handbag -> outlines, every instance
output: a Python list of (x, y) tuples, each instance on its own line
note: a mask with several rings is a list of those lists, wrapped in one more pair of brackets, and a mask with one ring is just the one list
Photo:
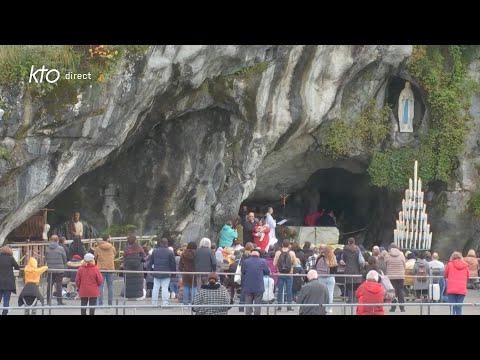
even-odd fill
[(379, 274), (381, 281), (382, 286), (384, 287), (385, 291), (384, 299), (389, 302), (393, 300), (395, 296), (395, 290), (388, 276), (381, 274)]
[(238, 284), (239, 286), (241, 283), (241, 262), (239, 262), (236, 269), (234, 279), (234, 283)]
[(361, 268), (363, 268), (365, 264), (365, 260), (360, 250), (359, 248), (359, 250), (358, 261)]

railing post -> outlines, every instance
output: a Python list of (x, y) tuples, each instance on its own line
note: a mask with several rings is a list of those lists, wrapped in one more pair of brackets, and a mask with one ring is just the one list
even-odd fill
[(116, 304), (115, 315), (118, 315), (118, 299), (116, 299)]
[(50, 308), (49, 309), (49, 315), (52, 315), (51, 305), (53, 293), (53, 285), (52, 272), (50, 272), (48, 273), (49, 277), (49, 282), (47, 279), (47, 296), (49, 293), (49, 299), (47, 302)]

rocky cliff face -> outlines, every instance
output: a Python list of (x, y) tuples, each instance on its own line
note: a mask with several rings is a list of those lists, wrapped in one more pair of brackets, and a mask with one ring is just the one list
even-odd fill
[[(196, 240), (205, 235), (213, 237), (225, 220), (236, 215), (240, 203), (248, 197), (268, 201), (278, 199), (280, 187), (290, 192), (301, 189), (317, 170), (339, 167), (355, 173), (365, 173), (369, 156), (360, 150), (341, 160), (331, 159), (318, 150), (322, 139), (322, 124), (341, 118), (350, 122), (374, 98), (380, 106), (385, 103), (386, 86), (391, 76), (398, 74), (412, 50), (411, 46), (344, 46), (152, 46), (145, 54), (125, 58), (117, 66), (114, 77), (106, 84), (76, 94), (76, 102), (69, 104), (61, 103), (47, 104), (31, 99), (21, 86), (10, 89), (0, 89), (0, 99), (11, 109), (8, 121), (0, 121), (0, 145), (12, 152), (8, 160), (0, 159), (0, 240), (38, 209), (50, 203), (61, 207), (61, 201), (80, 207), (84, 218), (99, 229), (114, 223), (135, 223), (145, 234), (167, 229), (178, 235), (179, 241)], [(467, 188), (473, 175), (466, 156), (458, 174)], [(448, 208), (455, 213), (459, 198), (453, 189), (448, 189)], [(472, 111), (478, 119), (477, 102), (473, 102)], [(443, 238), (442, 244), (451, 241)]]

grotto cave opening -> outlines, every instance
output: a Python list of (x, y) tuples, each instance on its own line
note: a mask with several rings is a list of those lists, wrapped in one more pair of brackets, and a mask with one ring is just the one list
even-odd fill
[(303, 226), (305, 222), (305, 217), (320, 208), (333, 211), (340, 234), (339, 243), (345, 243), (348, 237), (354, 236), (357, 241), (367, 247), (375, 245), (387, 245), (393, 241), (393, 230), (395, 226), (396, 215), (401, 204), (401, 194), (371, 185), (369, 176), (365, 173), (353, 173), (342, 168), (321, 169), (312, 174), (304, 186), (300, 189), (291, 193), (287, 199), (284, 210), (278, 200), (269, 202), (265, 200), (247, 199), (244, 203), (251, 209), (257, 209), (263, 212), (269, 204), (274, 207), (277, 221), (282, 218), (288, 219), (287, 225), (296, 226)]

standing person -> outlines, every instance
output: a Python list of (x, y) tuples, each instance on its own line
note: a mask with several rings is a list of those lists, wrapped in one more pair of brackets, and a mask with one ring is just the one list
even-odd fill
[(219, 247), (224, 248), (228, 247), (232, 247), (234, 241), (238, 236), (237, 229), (236, 231), (233, 227), (232, 221), (227, 221), (227, 222), (222, 228), (219, 235)]
[[(146, 273), (145, 279), (146, 285), (146, 298), (152, 298), (152, 292), (154, 283), (154, 279), (152, 273)], [(147, 266), (150, 262), (152, 257), (153, 251), (153, 249), (145, 249), (144, 247), (144, 251), (147, 255), (145, 260), (144, 267), (145, 271), (148, 271)], [(157, 237), (153, 237), (152, 239), (155, 243), (158, 239)]]
[(266, 221), (262, 219), (257, 223), (256, 224), (253, 231), (253, 236), (254, 242), (257, 248), (258, 248), (263, 252), (265, 252), (268, 248), (269, 242), (270, 244), (269, 238), (270, 228), (266, 225)]
[[(316, 260), (315, 267), (316, 271), (319, 276), (319, 282), (324, 284), (328, 290), (329, 300), (329, 304), (333, 304), (334, 293), (335, 285), (335, 276), (328, 276), (336, 273), (337, 263), (336, 258), (331, 248), (324, 244), (320, 244), (319, 255)], [(327, 311), (331, 314), (332, 310), (330, 306)]]
[(273, 249), (273, 245), (269, 250), (266, 257), (267, 266), (269, 267), (270, 273), (270, 277), (273, 279), (274, 283), (274, 288), (276, 288), (278, 281), (278, 270), (274, 264), (275, 251)]
[(428, 276), (430, 272), (428, 263), (425, 259), (425, 252), (421, 251), (419, 254), (414, 266), (414, 273), (416, 276), (414, 280), (414, 284), (413, 288), (416, 294), (416, 297), (422, 299), (428, 297), (428, 287), (429, 285)]
[(83, 238), (84, 232), (83, 225), (80, 219), (80, 213), (75, 211), (69, 224), (69, 232), (72, 239), (75, 239), (75, 237), (79, 237), (81, 239)]
[(435, 284), (439, 284), (440, 290), (440, 301), (444, 300), (445, 287), (445, 283), (444, 274), (445, 266), (443, 262), (439, 261), (439, 256), (437, 252), (432, 253), (432, 261), (429, 262), (430, 275), (434, 278), (432, 278), (432, 283)]
[(295, 254), (295, 255), (300, 261), (302, 265), (305, 264), (306, 260), (305, 255), (303, 251), (297, 242), (293, 242), (291, 245), (291, 249)]
[[(405, 270), (406, 266), (405, 257), (401, 251), (397, 247), (394, 242), (390, 246), (390, 250), (388, 254), (385, 259), (386, 269), (386, 274), (390, 280), (395, 290), (395, 295), (398, 302), (403, 303), (405, 302), (404, 295), (404, 288)], [(395, 312), (396, 307), (393, 302), (389, 312)], [(401, 312), (405, 312), (405, 307), (401, 304), (400, 309)]]
[(68, 253), (67, 260), (72, 260), (72, 259), (74, 255), (79, 255), (82, 259), (86, 253), (85, 247), (81, 241), (81, 237), (79, 235), (75, 235), (73, 240), (69, 247), (69, 249)]
[(316, 247), (311, 251), (313, 251), (312, 255), (308, 257), (305, 263), (305, 269), (307, 272), (313, 269), (315, 269), (315, 266), (317, 262), (318, 257), (320, 252), (318, 248)]
[[(193, 305), (229, 305), (231, 299), (226, 288), (218, 282), (218, 276), (214, 271), (207, 276), (208, 280), (207, 284), (202, 285), (193, 300)], [(226, 307), (192, 307), (192, 312), (198, 315), (228, 315), (229, 307), (225, 306)]]
[[(243, 247), (243, 252), (240, 260), (238, 264), (241, 267), (244, 261), (249, 257), (250, 257), (251, 253), (254, 249), (254, 244), (250, 242), (246, 243), (244, 249)], [(244, 304), (245, 302), (245, 293), (241, 290), (240, 297), (240, 304)], [(238, 312), (243, 312), (245, 308), (240, 307)]]
[[(259, 251), (255, 250), (251, 252), (249, 257), (244, 260), (241, 268), (242, 274), (242, 291), (244, 295), (246, 304), (261, 304), (263, 295), (265, 289), (264, 284), (263, 277), (269, 275), (270, 271), (265, 260), (260, 257)], [(261, 315), (261, 307), (255, 307), (254, 315)], [(252, 315), (252, 307), (246, 306), (246, 315)]]
[[(111, 239), (109, 235), (105, 235), (102, 239), (98, 244), (94, 251), (95, 259), (100, 270), (115, 270), (114, 261), (116, 255), (116, 251), (115, 247), (111, 243)], [(114, 272), (102, 272), (103, 281), (102, 282), (99, 289), (100, 293), (98, 302), (101, 307), (103, 304), (103, 299), (105, 281), (107, 283), (108, 295), (108, 304), (109, 306), (113, 305), (113, 282)]]
[[(88, 252), (84, 257), (84, 263), (78, 270), (76, 278), (76, 285), (79, 290), (79, 294), (81, 301), (81, 306), (96, 306), (98, 297), (100, 293), (99, 288), (103, 281), (103, 277), (95, 263), (94, 255)], [(94, 315), (95, 311), (94, 307), (89, 310), (89, 315)], [(86, 315), (86, 308), (81, 308), (81, 315)]]
[(303, 286), (300, 291), (297, 298), (296, 302), (299, 304), (313, 304), (320, 305), (317, 307), (299, 307), (299, 315), (326, 315), (326, 310), (324, 305), (329, 303), (329, 295), (327, 287), (322, 283), (318, 281), (318, 276), (317, 271), (313, 269), (307, 272), (307, 277), (308, 283)]
[(242, 219), (243, 233), (243, 239), (244, 245), (248, 243), (248, 242), (252, 242), (254, 241), (253, 237), (253, 233), (255, 225), (255, 216), (254, 212), (249, 212), (247, 216), (247, 217)]
[[(464, 261), (460, 252), (453, 252), (445, 269), (444, 275), (447, 280), (447, 288), (448, 302), (453, 303), (463, 303), (467, 290), (467, 283), (469, 276), (468, 264)], [(456, 306), (452, 306), (451, 315), (462, 315), (462, 306)]]
[[(377, 304), (384, 303), (385, 291), (381, 283), (379, 283), (379, 274), (374, 270), (372, 270), (367, 273), (366, 277), (366, 281), (362, 283), (359, 287), (356, 292), (356, 296), (359, 304)], [(357, 306), (357, 315), (384, 315), (384, 311), (383, 306)]]
[[(297, 294), (301, 289), (304, 283), (304, 277), (302, 276), (294, 276), (292, 282), (292, 295), (293, 299), (295, 299)], [(296, 258), (295, 258), (295, 260), (293, 268), (293, 274), (304, 274), (304, 272), (300, 259)]]
[[(64, 248), (58, 244), (59, 240), (58, 235), (51, 235), (50, 242), (45, 251), (45, 255), (46, 263), (49, 269), (64, 269), (67, 262), (67, 257)], [(54, 294), (57, 298), (57, 305), (64, 305), (62, 298), (62, 283), (64, 272), (52, 272), (48, 274), (47, 281), (47, 304), (51, 306), (51, 295), (52, 285), (55, 284), (56, 295)]]
[(59, 239), (59, 245), (63, 247), (65, 251), (66, 254), (70, 253), (69, 252), (69, 247), (66, 243), (66, 238), (64, 236), (60, 236)]
[(343, 260), (345, 263), (345, 275), (356, 275), (352, 277), (352, 276), (345, 277), (345, 292), (349, 302), (352, 303), (355, 301), (355, 293), (359, 285), (362, 281), (361, 275), (362, 265), (360, 259), (360, 251), (359, 247), (355, 243), (355, 238), (349, 238), (346, 245), (343, 250)]
[(476, 255), (475, 250), (471, 249), (470, 249), (466, 257), (464, 257), (464, 261), (468, 264), (470, 276), (469, 274), (469, 280), (467, 286), (468, 288), (473, 289), (475, 288), (475, 284), (479, 281), (477, 281), (478, 276), (479, 264), (478, 259)]
[[(169, 288), (170, 296), (171, 299), (177, 299), (179, 295), (179, 280), (180, 278), (178, 274), (175, 274), (171, 276)], [(175, 271), (179, 273), (179, 263), (182, 251), (182, 248), (178, 248), (174, 250), (175, 267)]]
[[(147, 265), (147, 269), (155, 271), (176, 272), (176, 267), (175, 258), (173, 252), (168, 247), (168, 241), (165, 237), (158, 241), (150, 259), (150, 263)], [(153, 274), (154, 280), (154, 284), (152, 292), (152, 305), (157, 306), (158, 304), (158, 299), (160, 287), (162, 292), (162, 301), (163, 305), (168, 305), (169, 297), (169, 291), (168, 291), (170, 282), (171, 274)]]
[(66, 298), (75, 300), (78, 296), (78, 292), (75, 284), (77, 272), (80, 267), (84, 263), (83, 259), (78, 255), (74, 255), (72, 259), (66, 263), (66, 268), (73, 271), (66, 271), (64, 276), (66, 276), (68, 281), (67, 286), (67, 291)]
[[(204, 272), (208, 273), (216, 271), (216, 260), (214, 255), (211, 250), (211, 243), (210, 239), (206, 238), (202, 238), (200, 241), (198, 250), (196, 252), (194, 261), (195, 267), (195, 272)], [(202, 274), (200, 275), (196, 275), (197, 281), (196, 287), (199, 288), (202, 284), (206, 284), (208, 281), (208, 274)]]
[[(40, 278), (43, 273), (48, 270), (48, 266), (43, 266), (39, 268), (37, 261), (34, 257), (30, 257), (24, 271), (25, 275), (24, 282), (25, 280), (25, 285), (20, 294), (18, 300), (18, 306), (20, 307), (25, 304), (30, 306), (34, 303), (37, 298), (41, 303), (43, 307), (44, 304), (44, 299), (39, 289)], [(29, 310), (25, 310), (25, 315), (29, 315)], [(35, 310), (32, 310), (32, 314), (35, 315)]]
[(386, 264), (385, 260), (388, 254), (389, 253), (385, 250), (382, 250), (378, 256), (377, 257), (377, 265), (379, 270), (384, 274), (386, 274)]
[(268, 249), (271, 245), (275, 245), (278, 241), (276, 237), (276, 222), (273, 217), (273, 211), (274, 213), (273, 207), (269, 207), (267, 208), (266, 219), (266, 224), (270, 230), (269, 235), (269, 242), (266, 248)]
[(303, 248), (304, 258), (305, 261), (302, 264), (302, 265), (306, 270), (306, 264), (309, 258), (313, 255), (314, 255), (314, 252), (309, 241), (306, 241), (304, 244)]
[[(11, 248), (7, 245), (0, 248), (0, 298), (2, 301), (2, 307), (8, 308), (12, 291), (16, 295), (16, 285), (14, 273), (14, 270), (18, 270), (20, 269), (18, 264), (13, 256), (13, 252)], [(8, 309), (2, 310), (2, 315), (8, 315)]]
[[(194, 262), (197, 246), (196, 242), (193, 241), (188, 243), (186, 249), (182, 253), (179, 263), (179, 272), (194, 272), (195, 268), (195, 264)], [(196, 288), (194, 285), (194, 276), (190, 274), (182, 274), (183, 292), (183, 304), (186, 305), (190, 304), (195, 296), (196, 292)]]
[(146, 255), (142, 247), (137, 242), (136, 236), (132, 235), (127, 237), (127, 244), (124, 251), (123, 269), (127, 271), (140, 271), (137, 273), (124, 273), (125, 281), (125, 288), (124, 292), (125, 298), (132, 299), (137, 299), (143, 297), (144, 293), (144, 275), (142, 273)]
[[(296, 257), (294, 252), (290, 250), (290, 244), (288, 240), (284, 240), (282, 244), (282, 248), (276, 252), (275, 257), (273, 263), (277, 268), (279, 272), (278, 282), (278, 286), (277, 303), (280, 305), (284, 303), (284, 288), (287, 295), (287, 303), (291, 305), (293, 298), (292, 290), (293, 280), (292, 276), (288, 276), (287, 274), (293, 274), (293, 266)], [(286, 311), (293, 311), (292, 307), (288, 306)], [(281, 305), (276, 309), (281, 312)]]
[(237, 231), (237, 241), (239, 241), (239, 243), (243, 245), (243, 229), (241, 217), (238, 216), (233, 224), (233, 228)]

